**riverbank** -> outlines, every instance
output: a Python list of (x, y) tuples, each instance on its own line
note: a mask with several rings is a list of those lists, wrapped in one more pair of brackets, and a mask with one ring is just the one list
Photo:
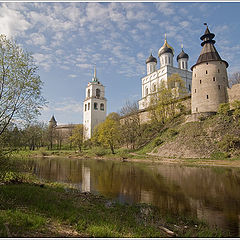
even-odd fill
[(186, 218), (183, 216), (173, 216), (161, 213), (158, 208), (145, 204), (137, 204), (131, 205), (119, 203), (101, 196), (88, 193), (83, 193), (73, 188), (66, 184), (58, 184), (51, 182), (41, 182), (37, 179), (28, 171), (27, 166), (22, 160), (11, 160), (1, 161), (0, 182), (0, 198), (1, 202), (0, 219), (0, 237), (171, 237), (175, 236), (182, 237), (227, 237), (228, 234), (209, 227), (205, 224), (194, 219)]
[(222, 159), (200, 158), (179, 158), (163, 157), (146, 154), (140, 154), (133, 152), (128, 152), (128, 153), (120, 151), (115, 154), (107, 153), (103, 155), (93, 154), (95, 153), (87, 152), (80, 153), (73, 151), (68, 151), (70, 150), (64, 151), (59, 150), (57, 151), (45, 151), (39, 150), (41, 151), (30, 151), (26, 152), (24, 151), (14, 154), (15, 157), (26, 158), (36, 157), (39, 158), (63, 158), (61, 157), (80, 159), (86, 159), (91, 158), (89, 159), (106, 160), (113, 160), (127, 162), (145, 162), (163, 164), (174, 164), (188, 166), (203, 166), (210, 167), (208, 166), (219, 167), (235, 167), (240, 168), (240, 158), (226, 158)]

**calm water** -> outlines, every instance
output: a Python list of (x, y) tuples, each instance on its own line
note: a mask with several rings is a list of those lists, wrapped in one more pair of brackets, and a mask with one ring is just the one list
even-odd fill
[(127, 203), (139, 202), (150, 203), (158, 207), (164, 212), (170, 212), (176, 214), (181, 214), (187, 216), (193, 216), (206, 221), (212, 225), (216, 225), (231, 232), (233, 236), (240, 236), (240, 169), (236, 168), (212, 168), (189, 167), (152, 164), (105, 161), (93, 160), (59, 159), (41, 159), (33, 161), (33, 170), (36, 175), (41, 178), (61, 182), (66, 182), (71, 184), (83, 191), (89, 191), (116, 199), (121, 202), (129, 202)]

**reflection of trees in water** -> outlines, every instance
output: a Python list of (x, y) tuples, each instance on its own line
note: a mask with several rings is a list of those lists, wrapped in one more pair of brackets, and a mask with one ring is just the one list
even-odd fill
[[(106, 196), (130, 202), (144, 202), (151, 203), (159, 207), (162, 211), (169, 212), (173, 214), (192, 215), (206, 220), (210, 223), (215, 224), (230, 230), (237, 236), (239, 221), (238, 217), (240, 206), (240, 193), (239, 189), (240, 183), (240, 170), (236, 169), (214, 168), (203, 168), (175, 166), (139, 164), (88, 160), (83, 161), (72, 159), (44, 159), (38, 161), (34, 170), (39, 177), (55, 181), (63, 181), (78, 184), (82, 183), (84, 176), (88, 182), (87, 188), (98, 192)], [(88, 175), (82, 172), (84, 168), (90, 170)]]

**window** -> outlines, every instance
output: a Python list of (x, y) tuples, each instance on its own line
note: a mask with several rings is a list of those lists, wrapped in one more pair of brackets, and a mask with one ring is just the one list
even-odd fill
[(156, 84), (153, 84), (153, 90), (155, 93), (156, 89)]
[(206, 74), (208, 74), (208, 71), (206, 69)]
[(209, 96), (207, 95), (206, 94), (206, 98), (209, 99)]
[(215, 79), (217, 78), (213, 77), (213, 81), (217, 80)]
[(148, 95), (148, 88), (146, 88), (145, 93), (145, 95)]
[(200, 79), (200, 83), (201, 85), (201, 81)]
[(184, 70), (184, 62), (182, 62), (182, 67)]
[(198, 112), (198, 108), (196, 106), (196, 112)]
[(104, 104), (102, 102), (100, 105), (100, 110), (104, 111)]
[(96, 97), (99, 98), (100, 96), (100, 89), (96, 89)]
[(189, 92), (191, 92), (191, 85), (189, 83)]
[(196, 94), (196, 90), (195, 88), (195, 92)]
[(220, 63), (221, 64), (222, 64), (221, 60)]
[(94, 110), (98, 110), (98, 105), (95, 101), (94, 104)]
[(170, 57), (169, 58), (169, 64), (171, 64)]
[(90, 110), (90, 103), (88, 103), (88, 110)]
[(90, 89), (88, 89), (88, 97), (90, 97)]
[(196, 78), (196, 73), (195, 76)]
[(87, 111), (87, 104), (85, 104), (85, 111)]
[(220, 85), (218, 85), (218, 89), (220, 90)]
[(167, 63), (167, 56), (165, 56), (165, 66)]
[(218, 68), (218, 73), (220, 73), (220, 70)]
[(208, 65), (208, 62), (205, 64)]

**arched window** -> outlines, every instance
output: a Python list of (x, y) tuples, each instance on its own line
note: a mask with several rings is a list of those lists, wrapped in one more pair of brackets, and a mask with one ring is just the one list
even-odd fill
[(88, 103), (88, 110), (90, 110), (90, 103)]
[(94, 110), (98, 110), (98, 105), (95, 101), (94, 104)]
[(153, 92), (157, 91), (156, 90), (156, 84), (153, 84)]
[(90, 97), (90, 89), (88, 89), (88, 97)]
[(100, 96), (100, 89), (96, 89), (96, 97), (99, 98)]
[(184, 70), (184, 62), (182, 62), (182, 67)]
[(145, 93), (146, 97), (148, 94), (148, 88), (146, 88)]
[(189, 83), (189, 92), (191, 92), (191, 85)]
[(87, 104), (85, 104), (85, 111), (87, 111)]
[(100, 110), (104, 111), (104, 104), (102, 102), (100, 105)]

